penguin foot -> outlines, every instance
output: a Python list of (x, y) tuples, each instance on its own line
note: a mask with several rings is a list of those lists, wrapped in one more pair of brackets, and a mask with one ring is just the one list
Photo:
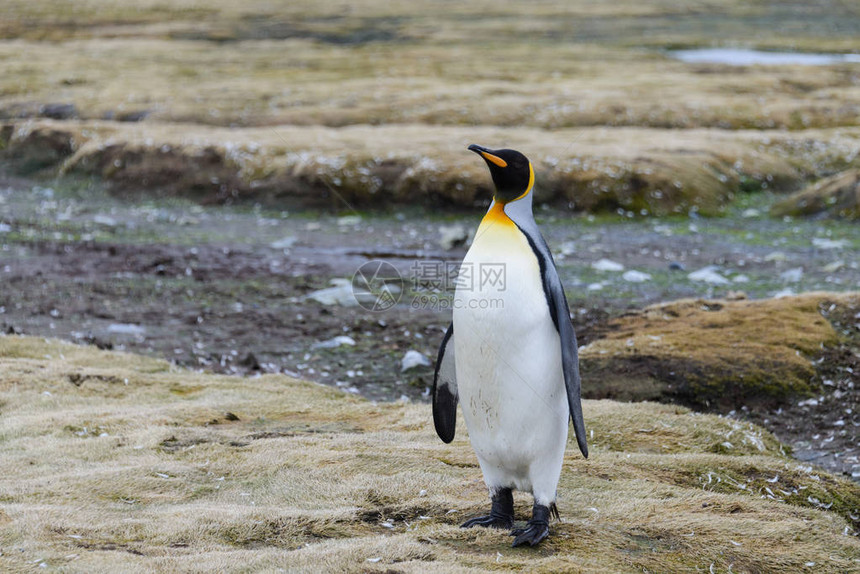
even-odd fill
[(537, 523), (530, 520), (525, 529), (516, 529), (511, 532), (511, 535), (516, 536), (511, 547), (515, 547), (527, 544), (534, 546), (538, 544), (543, 540), (548, 537), (549, 533), (548, 523)]
[(549, 519), (551, 515), (557, 515), (557, 511), (554, 504), (549, 507), (535, 503), (533, 510), (533, 515), (524, 528), (513, 529), (509, 534), (515, 537), (511, 547), (515, 547), (527, 544), (531, 546), (536, 545), (549, 536)]
[(477, 526), (497, 528), (508, 528), (512, 527), (514, 520), (512, 491), (509, 487), (497, 490), (493, 493), (491, 510), (489, 515), (477, 517), (468, 520), (460, 526), (463, 528), (471, 528)]
[(471, 528), (477, 526), (496, 528), (502, 529), (509, 528), (513, 525), (513, 516), (495, 516), (491, 513), (490, 515), (477, 517), (468, 520), (461, 525), (462, 528)]

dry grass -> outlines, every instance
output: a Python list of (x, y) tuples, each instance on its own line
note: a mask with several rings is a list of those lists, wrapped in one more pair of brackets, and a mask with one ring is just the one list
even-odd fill
[(321, 2), (293, 2), (274, 7), (266, 1), (234, 5), (223, 0), (208, 3), (99, 0), (71, 5), (58, 0), (8, 4), (0, 30), (0, 73), (5, 78), (0, 107), (14, 114), (30, 105), (58, 101), (74, 102), (83, 118), (94, 118), (146, 110), (154, 120), (229, 125), (315, 124), (333, 126), (367, 123), (526, 126), (549, 129), (596, 125), (634, 125), (656, 127), (800, 128), (857, 125), (860, 92), (851, 66), (756, 68), (747, 72), (733, 67), (683, 64), (664, 57), (658, 50), (675, 46), (751, 44), (767, 48), (837, 50), (856, 50), (856, 14), (848, 3), (835, 0), (820, 4), (812, 14), (803, 5), (753, 6), (738, 0), (719, 0), (694, 9), (679, 0), (613, 3), (610, 7), (583, 0), (569, 3), (478, 2), (461, 5), (444, 2), (411, 3), (367, 2), (352, 10)]
[(735, 408), (763, 403), (769, 404), (811, 392), (816, 371), (812, 360), (826, 347), (838, 343), (839, 335), (821, 313), (833, 305), (852, 315), (860, 311), (860, 294), (809, 293), (801, 296), (752, 301), (717, 301), (687, 300), (655, 305), (613, 320), (605, 337), (591, 343), (582, 351), (583, 377), (592, 381), (590, 396), (634, 400), (670, 398), (701, 406)]
[[(0, 336), (0, 447), (5, 470), (0, 478), (0, 559), (5, 570), (28, 571), (41, 564), (66, 571), (228, 571), (447, 572), (509, 570), (602, 572), (708, 570), (743, 572), (845, 572), (859, 567), (860, 547), (856, 535), (860, 487), (787, 459), (772, 436), (757, 427), (672, 406), (585, 401), (585, 414), (592, 435), (592, 458), (583, 461), (570, 448), (559, 491), (563, 521), (553, 525), (554, 536), (538, 550), (510, 549), (506, 533), (458, 529), (457, 523), (487, 506), (486, 493), (463, 427), (452, 445), (441, 444), (433, 433), (426, 405), (395, 404), (377, 405), (320, 386), (280, 376), (243, 379), (182, 372), (161, 361), (32, 338)], [(531, 501), (518, 496), (517, 513), (525, 517)]]
[(803, 190), (775, 204), (772, 209), (772, 213), (776, 215), (824, 215), (853, 220), (860, 220), (860, 170), (852, 169), (823, 179)]
[(172, 124), (35, 120), (7, 125), (0, 140), (3, 155), (22, 170), (47, 169), (101, 176), (120, 194), (181, 195), (212, 202), (247, 199), (326, 204), (343, 209), (342, 198), (356, 206), (416, 203), (470, 206), (489, 197), (487, 172), (464, 148), (474, 142), (526, 149), (538, 170), (538, 199), (566, 209), (663, 215), (694, 210), (707, 215), (719, 215), (739, 190), (740, 184), (751, 180), (776, 191), (797, 189), (804, 179), (830, 173), (856, 161), (860, 147), (860, 129), (782, 131), (671, 130), (634, 128), (560, 130), (518, 129), (515, 136), (504, 128), (406, 125), (358, 126), (337, 129), (314, 126), (233, 129)]
[[(828, 130), (858, 126), (860, 94), (855, 68), (848, 64), (821, 67), (689, 65), (666, 56), (662, 50), (678, 46), (753, 45), (767, 49), (855, 50), (859, 19), (849, 2), (826, 0), (811, 8), (804, 3), (750, 3), (737, 0), (716, 0), (694, 8), (679, 0), (625, 1), (608, 5), (580, 0), (573, 2), (364, 2), (359, 8), (307, 1), (273, 4), (261, 0), (245, 3), (94, 0), (71, 4), (60, 0), (14, 1), (6, 3), (0, 29), (0, 117), (16, 120), (15, 129), (28, 129), (20, 119), (63, 115), (85, 120), (135, 121), (145, 117), (144, 151), (134, 128), (72, 124), (70, 132), (113, 130), (114, 139), (90, 169), (125, 187), (219, 202), (237, 196), (288, 196), (304, 204), (333, 187), (352, 204), (381, 205), (419, 195), (467, 206), (484, 190), (474, 182), (481, 166), (454, 157), (470, 141), (516, 147), (545, 162), (544, 197), (572, 209), (657, 214), (699, 212), (718, 215), (744, 181), (794, 191), (806, 182), (858, 164), (858, 135)], [(36, 161), (12, 157), (13, 164), (24, 171), (54, 163), (62, 150), (51, 149)], [(148, 152), (191, 142), (205, 149), (202, 157)], [(651, 128), (614, 130), (607, 137), (593, 126)], [(823, 130), (785, 135), (782, 130)], [(73, 105), (59, 110), (45, 104)]]

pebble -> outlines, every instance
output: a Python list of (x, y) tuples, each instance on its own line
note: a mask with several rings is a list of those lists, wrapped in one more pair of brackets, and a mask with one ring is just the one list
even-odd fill
[(468, 230), (462, 225), (457, 224), (449, 226), (440, 226), (438, 244), (446, 251), (465, 244), (468, 238)]
[(430, 360), (420, 352), (413, 350), (406, 351), (406, 353), (401, 362), (401, 373), (420, 366), (424, 366), (428, 367), (432, 365)]
[(650, 274), (642, 272), (635, 270), (630, 270), (625, 272), (621, 277), (626, 281), (634, 283), (639, 283), (648, 281), (652, 278)]
[(796, 294), (794, 290), (790, 288), (785, 288), (781, 290), (776, 292), (771, 296), (776, 299), (779, 298), (788, 297), (792, 296)]
[(352, 337), (346, 336), (337, 336), (333, 338), (328, 340), (318, 342), (312, 345), (313, 348), (321, 348), (325, 349), (330, 348), (335, 348), (346, 345), (349, 346), (355, 346), (356, 342)]
[(762, 259), (766, 262), (780, 262), (785, 261), (787, 257), (786, 257), (785, 253), (779, 251), (775, 251), (770, 253)]
[(786, 282), (795, 283), (800, 281), (803, 275), (803, 267), (797, 267), (785, 271), (780, 274), (780, 278)]
[(118, 323), (109, 325), (107, 329), (108, 333), (125, 335), (142, 336), (146, 332), (145, 328), (141, 326), (132, 324), (120, 324)]
[(688, 274), (688, 278), (692, 281), (703, 282), (716, 285), (729, 284), (730, 280), (719, 274), (714, 266), (709, 266)]
[(336, 278), (331, 280), (332, 287), (327, 288), (315, 291), (307, 295), (307, 298), (314, 300), (324, 305), (339, 305), (349, 307), (359, 305), (355, 297), (351, 281), (340, 278)]
[(362, 217), (359, 215), (348, 215), (337, 218), (337, 226), (349, 226), (358, 225), (362, 221)]
[(821, 268), (822, 271), (829, 273), (837, 271), (843, 268), (845, 265), (844, 261), (838, 260), (826, 265)]
[(591, 267), (596, 270), (601, 271), (621, 271), (625, 268), (622, 264), (612, 261), (608, 259), (603, 258), (592, 263)]
[(812, 245), (820, 249), (841, 249), (845, 247), (849, 243), (845, 240), (833, 240), (826, 238), (821, 238), (817, 237), (812, 239)]
[(93, 222), (99, 225), (107, 227), (114, 227), (117, 225), (117, 221), (113, 218), (107, 215), (101, 214), (96, 214), (93, 218)]
[(274, 241), (270, 243), (270, 247), (274, 249), (288, 249), (292, 247), (296, 242), (297, 238), (293, 236), (288, 236), (281, 239)]

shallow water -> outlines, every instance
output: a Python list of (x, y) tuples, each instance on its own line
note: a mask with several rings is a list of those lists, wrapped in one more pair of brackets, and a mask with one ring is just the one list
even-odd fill
[(817, 66), (844, 63), (860, 63), (860, 54), (813, 53), (807, 52), (775, 52), (743, 49), (715, 48), (711, 49), (675, 50), (667, 52), (673, 57), (688, 63), (714, 63), (740, 66), (757, 65), (798, 65)]

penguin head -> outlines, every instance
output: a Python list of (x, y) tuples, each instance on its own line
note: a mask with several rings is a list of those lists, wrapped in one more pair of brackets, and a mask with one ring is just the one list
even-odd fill
[(493, 181), (496, 188), (494, 199), (499, 203), (505, 204), (525, 197), (532, 188), (534, 183), (534, 172), (530, 162), (522, 153), (511, 149), (499, 149), (495, 150), (472, 144), (467, 149), (480, 155), (486, 162), (490, 170)]

